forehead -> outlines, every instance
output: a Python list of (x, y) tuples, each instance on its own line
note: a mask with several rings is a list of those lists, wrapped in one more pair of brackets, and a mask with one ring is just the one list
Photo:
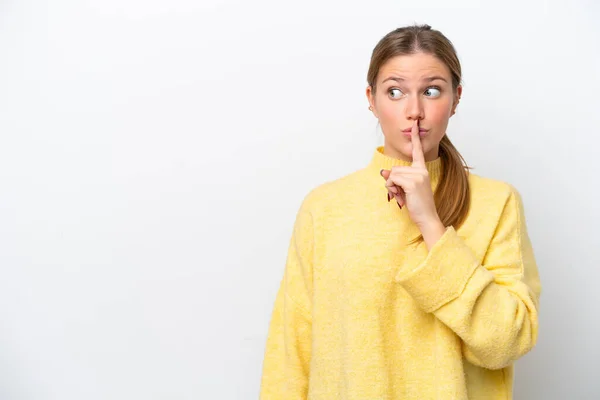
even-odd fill
[(450, 82), (450, 72), (447, 66), (435, 56), (429, 54), (417, 53), (416, 54), (397, 56), (390, 59), (380, 67), (378, 79), (381, 82), (391, 76), (403, 77), (407, 80), (420, 80), (426, 77), (434, 75), (438, 75), (446, 78)]

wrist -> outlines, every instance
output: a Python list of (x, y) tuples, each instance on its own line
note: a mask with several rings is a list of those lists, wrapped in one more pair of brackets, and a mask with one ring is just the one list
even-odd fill
[(428, 222), (419, 227), (420, 230), (428, 249), (431, 249), (436, 242), (442, 237), (446, 230), (446, 228), (440, 219), (436, 215), (436, 218), (433, 218)]
[(435, 215), (430, 217), (426, 219), (422, 222), (418, 224), (417, 225), (421, 232), (426, 231), (438, 230), (441, 227), (439, 226), (443, 227), (443, 224), (437, 213)]

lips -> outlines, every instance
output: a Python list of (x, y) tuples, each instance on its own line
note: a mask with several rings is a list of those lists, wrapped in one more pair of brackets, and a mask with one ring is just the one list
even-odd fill
[[(409, 129), (405, 129), (401, 132), (410, 133), (412, 132), (412, 128), (407, 128)], [(428, 131), (428, 129), (424, 129), (420, 128), (419, 131), (421, 133), (429, 132)]]

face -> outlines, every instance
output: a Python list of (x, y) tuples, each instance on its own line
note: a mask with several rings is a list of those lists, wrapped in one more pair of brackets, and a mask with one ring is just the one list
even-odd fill
[(445, 134), (449, 119), (454, 113), (462, 92), (462, 87), (458, 86), (457, 91), (453, 91), (450, 71), (446, 65), (434, 56), (422, 53), (393, 57), (380, 67), (376, 84), (376, 90), (374, 94), (371, 87), (367, 87), (367, 96), (374, 114), (379, 120), (385, 138), (384, 153), (395, 158), (412, 161), (411, 129), (415, 121), (419, 123), (422, 146), (426, 161), (437, 159), (439, 152), (439, 143)]

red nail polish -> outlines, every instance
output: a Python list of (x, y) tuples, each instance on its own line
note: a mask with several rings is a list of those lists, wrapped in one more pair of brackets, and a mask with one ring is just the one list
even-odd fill
[(397, 204), (400, 209), (402, 209), (402, 207), (398, 202)]
[(391, 198), (391, 196), (389, 192), (387, 194), (387, 201), (390, 202)]

